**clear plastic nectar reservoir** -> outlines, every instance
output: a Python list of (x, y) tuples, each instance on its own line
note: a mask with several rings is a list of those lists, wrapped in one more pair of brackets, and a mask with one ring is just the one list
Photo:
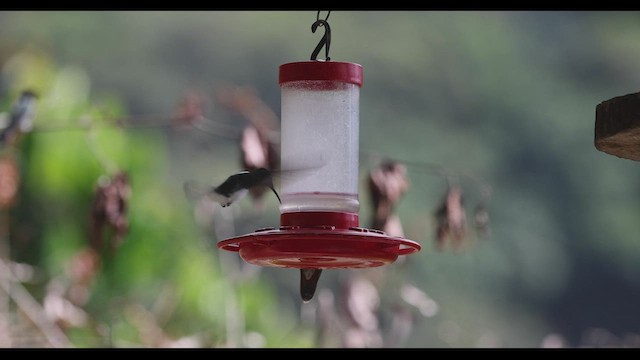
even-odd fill
[(362, 67), (358, 64), (345, 62), (317, 61), (285, 63), (280, 68), (279, 81), (281, 89), (281, 163), (284, 170), (295, 170), (291, 176), (283, 175), (281, 189), (282, 200), (281, 213), (316, 211), (343, 212), (357, 214), (359, 210), (358, 191), (359, 125), (359, 94), (362, 83)]

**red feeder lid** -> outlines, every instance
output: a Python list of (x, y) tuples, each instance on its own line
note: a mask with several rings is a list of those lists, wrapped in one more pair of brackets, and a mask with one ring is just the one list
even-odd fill
[[(218, 242), (218, 248), (230, 251), (237, 251), (244, 260), (255, 265), (294, 268), (311, 268), (322, 269), (375, 267), (393, 263), (399, 255), (407, 255), (419, 251), (421, 247), (418, 243), (403, 238), (390, 236), (381, 231), (366, 229), (357, 226), (357, 215), (353, 214), (326, 212), (301, 212), (281, 214), (281, 225), (279, 229), (271, 228), (260, 229), (252, 233)], [(332, 225), (326, 223), (334, 221)]]
[(280, 65), (279, 70), (279, 84), (281, 85), (286, 82), (310, 80), (316, 80), (335, 81), (355, 84), (362, 88), (363, 78), (363, 69), (360, 64), (345, 62), (323, 61), (305, 61), (303, 62), (293, 62)]

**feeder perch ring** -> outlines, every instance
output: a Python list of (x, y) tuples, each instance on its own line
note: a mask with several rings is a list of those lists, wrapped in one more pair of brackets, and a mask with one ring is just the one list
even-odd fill
[(336, 229), (329, 226), (322, 228), (306, 228), (282, 226), (278, 229), (272, 228), (259, 229), (252, 233), (228, 239), (218, 243), (218, 247), (224, 250), (237, 252), (247, 262), (255, 265), (276, 267), (329, 269), (346, 268), (361, 268), (376, 267), (392, 263), (396, 260), (399, 255), (407, 255), (419, 251), (421, 247), (418, 243), (404, 238), (390, 236), (381, 231), (355, 227), (347, 229)]

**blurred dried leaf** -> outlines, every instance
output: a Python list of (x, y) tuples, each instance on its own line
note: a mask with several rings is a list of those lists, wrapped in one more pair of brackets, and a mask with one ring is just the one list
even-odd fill
[(380, 297), (377, 289), (370, 281), (363, 277), (358, 276), (351, 279), (346, 285), (344, 307), (350, 321), (345, 331), (343, 339), (345, 347), (381, 347), (383, 343), (382, 336), (379, 324), (377, 311), (380, 304)]
[(368, 280), (362, 277), (355, 277), (349, 282), (346, 293), (347, 298), (346, 303), (348, 312), (352, 320), (358, 327), (369, 330), (375, 330), (378, 326), (378, 320), (376, 314), (380, 299), (377, 288)]
[(409, 337), (414, 327), (414, 320), (413, 315), (407, 307), (403, 306), (397, 306), (397, 305), (392, 308), (392, 318), (390, 328), (387, 336), (385, 340), (385, 347), (400, 347)]
[(268, 168), (268, 150), (267, 143), (264, 138), (260, 134), (258, 129), (251, 125), (249, 125), (244, 128), (241, 136), (240, 145), (242, 157), (243, 168), (250, 170), (262, 167)]
[[(129, 223), (127, 217), (127, 207), (128, 201), (131, 195), (131, 189), (127, 174), (121, 171), (117, 173), (104, 183), (99, 184), (95, 196), (91, 212), (91, 230), (90, 243), (95, 250), (101, 253), (106, 245), (110, 251), (115, 251), (121, 244), (124, 237), (128, 233)], [(106, 244), (103, 239), (106, 232), (111, 232)]]
[[(23, 347), (24, 342), (19, 340), (19, 334), (25, 330), (30, 331), (25, 328), (21, 329), (21, 323), (29, 328), (32, 326), (43, 336), (49, 346), (58, 347), (69, 347), (71, 343), (59, 326), (50, 319), (55, 316), (49, 316), (51, 311), (47, 312), (32, 296), (27, 289), (23, 287), (18, 280), (12, 273), (10, 269), (10, 265), (0, 259), (0, 291), (12, 299), (17, 306), (21, 311), (14, 313), (16, 316), (11, 318), (11, 325), (8, 329), (8, 332), (2, 333), (3, 337), (8, 337), (12, 347)], [(40, 343), (38, 340), (32, 341), (31, 337), (27, 342), (32, 345)], [(21, 314), (25, 316), (25, 321), (21, 321)]]
[[(404, 238), (404, 232), (402, 224), (399, 217), (395, 214), (392, 214), (386, 221), (383, 225), (381, 230), (387, 234), (391, 236), (402, 237)], [(400, 262), (407, 258), (405, 257), (399, 257)]]
[(138, 331), (140, 340), (145, 347), (158, 348), (198, 348), (204, 346), (200, 334), (174, 339), (165, 332), (159, 324), (157, 319), (152, 312), (148, 311), (146, 308), (139, 304), (133, 304), (125, 307), (124, 312)]
[(99, 254), (92, 247), (88, 247), (79, 251), (68, 261), (66, 271), (70, 280), (70, 284), (67, 290), (67, 296), (71, 302), (77, 305), (83, 305), (88, 301), (90, 293), (89, 287), (100, 269), (101, 261)]
[(279, 120), (275, 112), (258, 97), (255, 90), (249, 87), (231, 86), (226, 86), (221, 88), (217, 91), (216, 98), (219, 104), (231, 110), (239, 113), (263, 134), (268, 134), (278, 129)]
[(423, 316), (428, 317), (432, 317), (437, 314), (439, 307), (437, 303), (423, 291), (416, 287), (412, 285), (408, 284), (402, 284), (400, 291), (400, 295), (403, 300), (407, 303), (417, 308)]
[(409, 187), (409, 182), (407, 176), (407, 168), (402, 164), (394, 161), (390, 161), (382, 164), (370, 172), (367, 183), (372, 202), (374, 216), (372, 228), (386, 232), (385, 228), (396, 233), (402, 233), (402, 228), (399, 219), (390, 221), (395, 206), (400, 200)]
[(64, 330), (73, 327), (83, 327), (90, 325), (91, 319), (89, 315), (83, 308), (89, 300), (91, 293), (91, 286), (101, 267), (101, 260), (97, 251), (91, 247), (87, 247), (78, 251), (67, 261), (64, 273), (53, 278), (48, 282), (46, 294), (43, 301), (44, 310), (48, 317)]
[(443, 249), (450, 240), (456, 250), (461, 250), (465, 244), (464, 243), (467, 233), (467, 228), (466, 215), (462, 199), (462, 189), (457, 186), (450, 186), (441, 205), (436, 212), (435, 216), (437, 224), (436, 235), (437, 245), (439, 250)]
[[(316, 346), (321, 347), (335, 347), (340, 341), (340, 335), (342, 331), (342, 326), (341, 319), (336, 308), (334, 293), (328, 289), (320, 289), (318, 296), (316, 322)], [(311, 306), (313, 303), (303, 305), (306, 306)]]
[[(265, 168), (273, 172), (277, 170), (279, 166), (279, 155), (274, 144), (268, 140), (267, 136), (261, 132), (258, 128), (252, 125), (247, 125), (243, 130), (240, 141), (241, 161), (242, 168), (249, 171), (261, 168)], [(259, 186), (249, 188), (249, 193), (255, 201), (261, 199), (268, 189), (267, 187)]]
[(13, 206), (17, 200), (17, 196), (20, 180), (20, 174), (18, 166), (14, 156), (11, 153), (0, 157), (0, 209), (7, 209)]
[(204, 119), (204, 98), (198, 91), (190, 91), (187, 92), (178, 106), (177, 112), (172, 121), (173, 127), (190, 126)]
[(550, 334), (549, 334), (544, 337), (540, 346), (542, 348), (562, 348), (567, 347), (566, 340), (560, 334), (552, 333)]
[(72, 303), (65, 295), (67, 289), (59, 279), (54, 279), (48, 283), (46, 294), (43, 301), (43, 308), (48, 318), (61, 328), (65, 330), (71, 327), (79, 327), (86, 326), (89, 320), (88, 314), (80, 307)]
[(490, 231), (489, 222), (490, 220), (488, 211), (484, 205), (485, 204), (479, 204), (474, 211), (474, 225), (479, 238), (488, 238), (490, 235)]

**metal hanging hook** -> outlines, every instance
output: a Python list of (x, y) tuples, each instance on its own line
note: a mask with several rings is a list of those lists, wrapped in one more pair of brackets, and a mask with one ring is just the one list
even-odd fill
[[(324, 20), (325, 22), (329, 20), (328, 19), (330, 15), (331, 11), (329, 10), (327, 14), (327, 15)], [(321, 11), (320, 9), (317, 13), (317, 16), (316, 21), (319, 20), (320, 20), (320, 15)]]
[(324, 20), (320, 19), (320, 11), (318, 11), (317, 16), (317, 20), (313, 23), (311, 27), (312, 33), (315, 33), (318, 27), (321, 26), (325, 29), (325, 33), (313, 51), (311, 56), (311, 60), (316, 60), (319, 53), (323, 46), (325, 47), (325, 51), (326, 61), (330, 61), (329, 52), (330, 45), (331, 41), (331, 30), (329, 25), (327, 21), (331, 12), (330, 10)]

